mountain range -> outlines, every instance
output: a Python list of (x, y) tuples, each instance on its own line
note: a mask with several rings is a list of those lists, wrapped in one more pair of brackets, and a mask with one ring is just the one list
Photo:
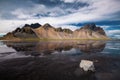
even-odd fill
[(60, 27), (56, 28), (47, 23), (43, 25), (39, 24), (40, 23), (36, 23), (34, 24), (30, 24), (32, 25), (26, 24), (21, 28), (19, 28), (19, 27), (14, 30), (15, 31), (10, 32), (5, 35), (4, 35), (2, 39), (9, 40), (15, 40), (30, 39), (109, 39), (109, 36), (108, 38), (104, 30), (102, 29), (104, 28), (98, 27), (93, 23), (84, 25), (84, 26), (80, 28), (73, 31), (69, 29), (65, 28), (63, 29)]

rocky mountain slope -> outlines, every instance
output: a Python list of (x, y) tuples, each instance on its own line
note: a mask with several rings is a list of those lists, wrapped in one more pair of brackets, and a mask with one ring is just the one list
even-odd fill
[(88, 24), (82, 27), (81, 28), (74, 31), (73, 31), (69, 29), (62, 29), (61, 27), (57, 28), (54, 27), (47, 23), (43, 25), (38, 24), (40, 23), (36, 23), (34, 24), (30, 24), (32, 25), (25, 24), (22, 28), (18, 28), (12, 32), (7, 33), (3, 38), (4, 39), (17, 39), (15, 40), (20, 39), (109, 39), (106, 35), (105, 31), (100, 27), (98, 27), (94, 24)]

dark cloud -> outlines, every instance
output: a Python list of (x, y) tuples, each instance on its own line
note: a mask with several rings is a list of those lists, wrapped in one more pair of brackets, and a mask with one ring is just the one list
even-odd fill
[[(50, 14), (56, 14), (51, 16), (58, 16), (59, 16), (73, 13), (74, 11), (75, 10), (76, 10), (83, 7), (88, 6), (89, 6), (89, 4), (84, 2), (85, 3), (81, 2), (65, 3), (64, 1), (60, 0), (0, 0), (0, 11), (2, 16), (0, 18), (5, 19), (9, 19), (14, 18), (12, 19), (17, 19), (17, 16), (10, 13), (16, 10), (17, 9), (23, 9), (25, 10), (21, 12), (25, 12), (28, 11), (28, 14), (30, 10), (36, 5), (42, 5), (46, 7), (45, 9), (41, 11), (39, 9), (38, 12), (35, 12), (31, 13), (30, 12), (31, 16), (35, 17), (39, 17), (40, 19), (40, 16), (47, 16), (45, 17), (50, 16), (52, 15)], [(60, 9), (56, 10), (51, 9), (56, 7), (60, 7), (58, 8)], [(42, 13), (43, 12), (45, 13)]]
[(29, 8), (33, 7), (33, 3), (29, 0), (0, 0), (0, 16), (1, 14), (0, 19), (2, 18), (3, 19), (16, 19), (16, 17), (15, 16), (11, 14), (11, 12), (17, 9), (21, 9), (20, 8), (22, 9), (23, 8), (27, 10)]
[(65, 3), (64, 1), (60, 0), (31, 0), (37, 4), (44, 4), (45, 6), (54, 7), (58, 6), (62, 8), (73, 8), (77, 9), (81, 7), (88, 6), (89, 6), (89, 3), (81, 2), (76, 2), (76, 1), (72, 3)]
[(120, 25), (110, 25), (110, 27), (105, 30), (119, 30), (120, 29)]
[(120, 25), (120, 20), (115, 20), (117, 21), (106, 21), (94, 22), (98, 25)]
[(47, 6), (54, 7), (62, 4), (63, 2), (59, 0), (30, 0), (37, 4), (43, 4)]

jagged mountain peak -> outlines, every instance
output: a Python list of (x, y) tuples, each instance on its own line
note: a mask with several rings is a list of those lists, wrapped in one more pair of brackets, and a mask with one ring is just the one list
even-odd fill
[(96, 26), (96, 24), (94, 23), (91, 23), (87, 24), (80, 29), (86, 29), (95, 30)]
[(66, 28), (64, 29), (60, 28), (62, 27), (56, 28), (47, 23), (41, 26), (39, 23), (34, 23), (36, 24), (30, 24), (32, 25), (26, 24), (22, 28), (18, 28), (12, 32), (11, 34), (7, 34), (5, 37), (7, 38), (11, 37), (11, 36), (12, 33), (13, 37), (22, 38), (27, 38), (25, 37), (32, 38), (47, 39), (108, 39), (108, 37), (106, 35), (104, 30), (102, 29), (104, 28), (98, 27), (94, 24), (93, 23), (91, 24), (87, 24), (81, 28), (74, 31), (71, 30)]
[(50, 27), (52, 26), (48, 23), (46, 23), (42, 26), (46, 27)]
[(42, 25), (38, 23), (35, 23), (30, 25), (29, 24), (25, 24), (24, 27), (30, 27), (34, 29), (40, 27)]
[(47, 30), (49, 28), (54, 28), (48, 23), (47, 23), (42, 26), (42, 27)]
[(106, 35), (105, 30), (104, 32), (103, 28), (96, 26), (96, 24), (94, 23), (91, 23), (87, 24), (79, 29), (75, 30), (77, 31), (82, 30), (90, 30), (98, 33), (102, 35)]
[(33, 28), (37, 28), (41, 26), (41, 24), (37, 23), (33, 24), (31, 24), (32, 29)]
[(28, 24), (26, 24), (22, 27), (30, 27), (30, 25)]

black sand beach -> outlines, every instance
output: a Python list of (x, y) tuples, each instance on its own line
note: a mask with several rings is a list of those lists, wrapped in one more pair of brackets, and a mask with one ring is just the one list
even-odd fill
[[(77, 56), (71, 57), (73, 56), (68, 56), (58, 55), (60, 56), (44, 57), (35, 57), (23, 58), (7, 60), (2, 62), (0, 62), (0, 80), (120, 80), (119, 72), (120, 70), (120, 59), (119, 57), (115, 58), (117, 57), (97, 56), (95, 55), (87, 57), (85, 56)], [(79, 66), (81, 59), (85, 59), (94, 61), (95, 65), (95, 67), (96, 71), (94, 73), (84, 72)]]
[[(54, 43), (48, 42), (43, 44), (41, 43), (38, 44), (37, 42), (36, 44), (26, 43), (24, 46), (23, 43), (18, 43), (18, 42), (14, 44), (11, 42), (4, 43), (8, 46), (11, 47), (16, 50), (16, 52), (7, 54), (5, 55), (9, 55), (9, 57), (1, 57), (0, 66), (0, 80), (120, 80), (119, 71), (120, 73), (120, 56), (119, 54), (115, 54), (111, 51), (113, 51), (116, 53), (120, 53), (117, 51), (115, 52), (114, 50), (110, 51), (109, 54), (105, 51), (108, 49), (108, 46), (112, 46), (111, 45), (117, 48), (119, 48), (119, 42), (107, 42), (107, 44), (102, 44), (104, 43), (98, 42), (94, 43), (94, 42), (81, 43), (77, 43), (78, 46), (77, 47), (74, 43), (68, 44), (66, 41), (64, 44), (67, 46), (63, 46), (63, 43), (63, 42)], [(94, 62), (95, 70), (95, 72), (86, 72), (82, 70), (79, 66), (81, 60), (84, 60), (82, 59), (89, 60), (90, 60)], [(23, 57), (14, 57), (15, 55), (19, 56), (21, 56), (16, 54), (20, 54), (25, 56)], [(14, 58), (9, 58), (12, 53), (13, 54), (15, 54), (11, 56)], [(5, 53), (0, 53), (3, 54)]]

